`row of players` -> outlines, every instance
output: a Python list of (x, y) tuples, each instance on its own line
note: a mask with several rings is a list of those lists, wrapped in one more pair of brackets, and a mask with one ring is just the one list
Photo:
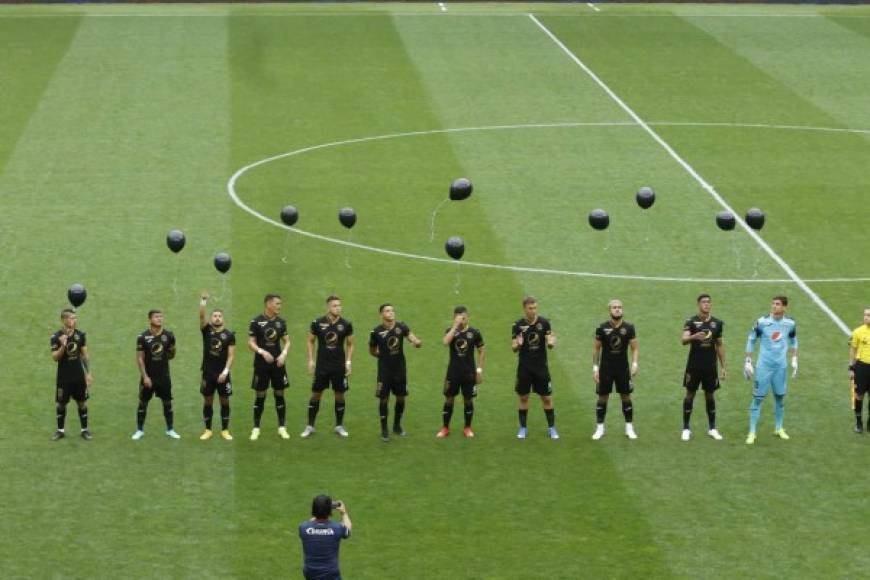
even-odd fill
[[(787, 390), (787, 361), (790, 354), (793, 378), (798, 371), (796, 323), (785, 315), (789, 299), (783, 295), (772, 298), (771, 313), (758, 319), (747, 339), (744, 377), (754, 378), (747, 445), (754, 443), (762, 401), (771, 389), (775, 399), (775, 434), (782, 439), (789, 439), (783, 427), (784, 401)], [(313, 434), (323, 392), (331, 386), (335, 396), (335, 434), (349, 436), (343, 425), (354, 347), (353, 324), (343, 317), (340, 297), (329, 296), (326, 314), (311, 323), (307, 344), (308, 371), (313, 377), (307, 424), (300, 437), (307, 438)], [(597, 387), (596, 426), (592, 439), (604, 437), (607, 406), (614, 387), (621, 400), (627, 438), (638, 438), (633, 425), (632, 380), (638, 371), (638, 346), (635, 326), (623, 319), (623, 302), (614, 299), (608, 303), (609, 318), (595, 329), (592, 372)], [(684, 379), (683, 441), (691, 439), (690, 421), (696, 391), (704, 390), (709, 437), (723, 439), (717, 428), (715, 392), (726, 377), (724, 322), (712, 316), (712, 299), (707, 293), (697, 298), (698, 313), (685, 321), (681, 341), (690, 347)], [(288, 439), (284, 393), (289, 384), (285, 364), (290, 345), (286, 322), (279, 316), (283, 300), (275, 293), (264, 298), (264, 312), (249, 323), (247, 347), (254, 353), (252, 388), (256, 392), (251, 440), (258, 440), (268, 388), (273, 390), (280, 438)], [(541, 399), (550, 439), (558, 439), (547, 353), (557, 343), (549, 320), (538, 314), (538, 301), (528, 296), (522, 301), (524, 316), (513, 324), (511, 347), (519, 355), (515, 388), (518, 397), (519, 439), (528, 437), (527, 420), (530, 393), (535, 392)], [(448, 437), (456, 396), (463, 395), (464, 437), (474, 437), (472, 426), (477, 387), (483, 380), (486, 353), (482, 332), (470, 325), (467, 308), (456, 306), (453, 321), (441, 340), (450, 352), (444, 387), (443, 424), (436, 437)], [(402, 419), (408, 392), (404, 340), (420, 349), (422, 342), (404, 322), (397, 321), (393, 304), (380, 305), (381, 323), (370, 332), (369, 353), (378, 359), (377, 390), (382, 440), (389, 441), (388, 405), (391, 393), (395, 398), (392, 435), (403, 436)], [(221, 437), (231, 441), (230, 422), (231, 371), (235, 358), (236, 334), (226, 327), (222, 309), (206, 310), (208, 294), (201, 295), (199, 317), (203, 343), (201, 387), (204, 429), (200, 440), (212, 438), (213, 400), (216, 392), (220, 401)], [(169, 362), (176, 355), (175, 335), (164, 327), (162, 311), (148, 311), (149, 327), (137, 337), (137, 359), (141, 378), (134, 441), (143, 438), (148, 403), (155, 395), (162, 400), (167, 436), (180, 439), (173, 426), (172, 389)], [(72, 399), (77, 401), (83, 439), (90, 440), (86, 403), (92, 381), (85, 333), (76, 328), (77, 314), (68, 308), (61, 313), (63, 327), (51, 337), (52, 358), (57, 362), (57, 429), (52, 440), (63, 439), (67, 403)], [(850, 345), (850, 372), (855, 385), (856, 431), (863, 432), (861, 410), (864, 395), (870, 388), (870, 307), (864, 311), (864, 324), (854, 331)], [(752, 356), (756, 342), (761, 343), (756, 367), (752, 367)]]

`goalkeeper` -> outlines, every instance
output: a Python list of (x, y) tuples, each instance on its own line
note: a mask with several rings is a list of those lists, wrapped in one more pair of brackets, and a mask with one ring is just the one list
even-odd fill
[[(749, 335), (746, 347), (746, 358), (744, 368), (744, 375), (747, 380), (754, 377), (753, 388), (753, 397), (750, 409), (750, 428), (745, 444), (754, 444), (756, 439), (756, 429), (760, 414), (761, 405), (769, 390), (773, 390), (775, 401), (775, 435), (784, 440), (790, 439), (783, 428), (784, 408), (784, 401), (787, 390), (787, 357), (791, 354), (792, 378), (796, 377), (798, 369), (796, 323), (784, 315), (788, 305), (787, 296), (774, 296), (770, 314), (759, 318)], [(752, 356), (756, 341), (761, 342), (755, 369), (752, 364)]]

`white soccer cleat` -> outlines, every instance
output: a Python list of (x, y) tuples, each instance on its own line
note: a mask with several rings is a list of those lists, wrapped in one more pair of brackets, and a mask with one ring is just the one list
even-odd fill
[(348, 438), (349, 434), (342, 425), (339, 425), (335, 427), (334, 432), (339, 436), (343, 438)]
[(254, 427), (251, 432), (250, 436), (250, 440), (252, 441), (256, 441), (259, 439), (260, 433), (260, 428), (258, 427)]
[(637, 439), (638, 436), (634, 430), (633, 425), (630, 423), (626, 423), (625, 428), (625, 434), (628, 438), (632, 440)]
[(717, 429), (713, 428), (708, 431), (708, 435), (715, 440), (720, 441), (718, 440), (723, 440), (723, 436), (721, 435)]
[(596, 429), (592, 436), (593, 441), (594, 440), (599, 440), (603, 437), (605, 433), (605, 429), (604, 424), (597, 424)]
[(132, 436), (131, 437), (132, 440), (137, 441), (143, 438), (145, 434), (146, 433), (142, 430), (136, 430)]
[(689, 441), (691, 437), (691, 431), (688, 429), (683, 429), (681, 433), (681, 440), (684, 441)]
[(286, 427), (283, 426), (278, 428), (278, 434), (281, 438), (285, 440), (290, 439), (290, 436), (286, 428)]
[(313, 426), (309, 425), (308, 424), (300, 435), (303, 438), (308, 438), (315, 432), (315, 428)]
[(177, 440), (181, 438), (180, 434), (178, 434), (174, 429), (170, 429), (166, 431), (166, 435), (171, 438)]

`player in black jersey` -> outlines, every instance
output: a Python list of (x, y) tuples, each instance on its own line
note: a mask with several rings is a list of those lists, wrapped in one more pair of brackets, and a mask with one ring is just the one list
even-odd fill
[(379, 411), (382, 441), (389, 442), (388, 419), (388, 406), (390, 394), (395, 395), (395, 406), (393, 428), (393, 433), (399, 436), (406, 436), (401, 424), (405, 403), (405, 399), (408, 393), (406, 363), (403, 347), (405, 338), (416, 348), (420, 348), (422, 343), (404, 322), (396, 322), (395, 307), (388, 302), (380, 306), (381, 323), (370, 332), (369, 347), (370, 354), (378, 359), (378, 374), (375, 395), (379, 400)]
[(213, 309), (208, 320), (205, 312), (209, 294), (203, 293), (200, 301), (199, 318), (203, 342), (203, 352), (201, 390), (204, 399), (203, 414), (205, 429), (199, 439), (208, 441), (212, 436), (213, 396), (216, 391), (219, 397), (221, 418), (221, 437), (226, 440), (234, 439), (229, 431), (230, 409), (229, 398), (232, 394), (231, 369), (234, 360), (236, 339), (234, 332), (225, 327), (222, 309)]
[[(462, 392), (464, 404), (464, 427), (463, 434), (467, 439), (476, 436), (471, 428), (474, 411), (473, 399), (477, 394), (477, 385), (482, 383), (485, 359), (485, 347), (482, 335), (478, 329), (469, 326), (469, 317), (467, 307), (457, 306), (454, 310), (453, 324), (446, 332), (442, 340), (443, 344), (449, 348), (450, 357), (443, 391), (445, 398), (442, 414), (443, 425), (435, 437), (442, 438), (449, 436), (449, 426), (453, 411), (455, 396)], [(477, 366), (475, 364), (475, 348), (478, 352), (479, 360)]]
[[(597, 386), (598, 401), (596, 407), (596, 429), (592, 437), (595, 441), (603, 437), (605, 430), (604, 424), (608, 399), (613, 390), (614, 383), (622, 401), (622, 408), (625, 421), (625, 434), (630, 439), (636, 439), (637, 435), (633, 427), (633, 406), (630, 394), (633, 390), (632, 379), (638, 373), (638, 349), (635, 326), (623, 320), (623, 303), (615, 298), (608, 303), (610, 318), (596, 328), (593, 353), (593, 378)], [(630, 367), (627, 356), (629, 348), (631, 352), (632, 360)]]
[(132, 440), (140, 440), (144, 435), (144, 427), (148, 404), (154, 395), (161, 399), (166, 426), (166, 435), (174, 439), (180, 439), (180, 435), (173, 429), (172, 388), (169, 363), (176, 355), (176, 340), (174, 334), (163, 327), (164, 315), (162, 311), (154, 309), (148, 312), (149, 327), (138, 336), (136, 346), (138, 367), (140, 372), (139, 399), (137, 414), (137, 429), (132, 436)]
[[(307, 345), (308, 367), (309, 373), (313, 375), (312, 394), (308, 408), (308, 423), (301, 435), (305, 439), (315, 432), (314, 424), (318, 412), (323, 391), (331, 386), (335, 397), (335, 433), (342, 437), (348, 437), (348, 433), (342, 424), (346, 407), (345, 394), (349, 387), (349, 378), (352, 372), (352, 354), (354, 349), (353, 330), (352, 323), (341, 316), (342, 310), (341, 298), (332, 294), (326, 299), (327, 314), (314, 320), (311, 324)], [(315, 343), (317, 343), (316, 363), (314, 353)]]
[[(690, 346), (683, 384), (687, 391), (683, 403), (683, 430), (681, 436), (682, 441), (687, 441), (691, 438), (690, 421), (695, 394), (700, 386), (704, 390), (709, 429), (707, 434), (717, 441), (723, 438), (716, 427), (716, 406), (714, 394), (720, 385), (720, 380), (726, 379), (725, 348), (723, 339), (724, 323), (711, 315), (712, 301), (709, 294), (701, 294), (697, 299), (699, 313), (689, 318), (684, 322), (681, 343)], [(717, 359), (721, 366), (717, 373)]]
[(285, 320), (279, 316), (282, 305), (281, 295), (267, 294), (264, 299), (264, 313), (251, 320), (248, 333), (248, 348), (255, 353), (252, 387), (256, 392), (254, 408), (254, 425), (250, 437), (252, 441), (259, 439), (261, 418), (264, 410), (267, 389), (272, 386), (278, 422), (278, 434), (283, 439), (290, 439), (285, 422), (286, 412), (284, 390), (289, 384), (285, 363), (290, 347), (290, 341)]
[(55, 441), (65, 437), (65, 427), (66, 407), (71, 397), (77, 404), (81, 427), (81, 437), (86, 440), (92, 440), (92, 435), (88, 427), (88, 416), (87, 401), (89, 397), (89, 391), (93, 379), (89, 369), (89, 356), (87, 348), (86, 334), (76, 328), (77, 314), (73, 309), (64, 309), (61, 313), (62, 328), (51, 336), (50, 343), (52, 358), (57, 364), (56, 387), (56, 409), (57, 429), (51, 439)]
[(519, 430), (517, 436), (520, 440), (528, 437), (527, 420), (529, 395), (532, 390), (540, 396), (547, 421), (549, 438), (556, 440), (560, 438), (555, 427), (555, 414), (552, 401), (552, 387), (547, 358), (547, 351), (555, 346), (556, 338), (552, 331), (549, 320), (538, 315), (538, 303), (534, 297), (528, 296), (523, 301), (524, 317), (514, 323), (512, 329), (512, 351), (518, 354), (518, 365), (515, 389), (519, 399)]

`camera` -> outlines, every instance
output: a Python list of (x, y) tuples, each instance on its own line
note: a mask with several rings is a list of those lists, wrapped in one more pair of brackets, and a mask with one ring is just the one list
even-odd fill
[(333, 509), (337, 509), (342, 506), (340, 501), (334, 501), (332, 502), (331, 503), (331, 508)]

